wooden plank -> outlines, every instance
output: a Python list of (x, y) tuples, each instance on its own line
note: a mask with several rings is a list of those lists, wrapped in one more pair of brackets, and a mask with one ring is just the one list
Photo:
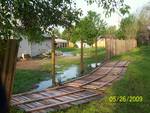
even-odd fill
[[(75, 83), (77, 82), (75, 81), (71, 83), (66, 84), (67, 86), (80, 87), (81, 87), (95, 81), (102, 78), (112, 71), (113, 67), (114, 68), (113, 66), (110, 70), (106, 71), (103, 73), (104, 75), (96, 78), (94, 79), (89, 80), (91, 81), (86, 81), (88, 82), (81, 84), (83, 83), (77, 83), (79, 82)], [(120, 61), (116, 62), (114, 63), (116, 64)], [(106, 68), (106, 70), (107, 70), (107, 69)], [(101, 73), (101, 70), (100, 71)], [(96, 73), (97, 73), (97, 72), (96, 71)], [(91, 74), (91, 76), (92, 76), (92, 75)]]
[(39, 108), (26, 109), (24, 109), (28, 112), (38, 111), (39, 110), (48, 108), (53, 107), (60, 105), (69, 103), (81, 100), (85, 99), (96, 96), (101, 95), (99, 94), (95, 94), (87, 96), (81, 98), (68, 101), (58, 103), (44, 106), (38, 107)]
[[(98, 80), (104, 77), (110, 73), (114, 68), (115, 64), (105, 75), (99, 77), (87, 82), (87, 83), (82, 84), (81, 86), (84, 86)], [(118, 62), (114, 63), (117, 64), (118, 64)]]
[(31, 102), (40, 101), (41, 100), (54, 98), (68, 95), (75, 93), (81, 92), (86, 90), (84, 89), (80, 89), (82, 90), (79, 90), (71, 92), (58, 95), (57, 96), (45, 97), (34, 99), (29, 100), (25, 101), (21, 101), (13, 104), (11, 105), (17, 105)]
[(120, 77), (117, 77), (119, 76), (115, 77), (107, 82), (106, 82), (99, 86), (94, 85), (90, 84), (92, 85), (83, 86), (84, 88), (95, 89), (99, 89), (105, 86), (118, 78)]
[[(29, 95), (30, 94), (43, 92), (43, 90), (39, 91), (35, 91), (37, 92), (33, 91), (22, 93), (16, 94), (12, 96), (12, 98), (15, 97), (25, 95)], [(68, 86), (55, 86), (57, 87), (45, 89), (44, 91), (49, 91), (58, 89), (63, 88)]]

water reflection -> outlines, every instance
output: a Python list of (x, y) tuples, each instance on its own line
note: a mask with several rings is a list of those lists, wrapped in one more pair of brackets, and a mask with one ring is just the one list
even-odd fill
[(75, 56), (72, 52), (63, 52), (62, 56), (68, 57)]
[[(73, 65), (67, 69), (63, 72), (59, 72), (56, 74), (56, 78), (57, 82), (61, 83), (65, 83), (64, 82), (78, 77), (80, 76), (79, 70), (80, 72), (79, 66), (77, 65)], [(47, 88), (52, 86), (52, 80), (50, 79), (48, 80), (46, 80), (41, 82), (37, 85), (38, 87), (33, 91), (38, 91), (43, 90)], [(87, 73), (92, 70), (92, 69), (96, 67), (96, 63), (91, 63), (93, 64), (90, 64), (87, 66), (85, 70), (86, 72)], [(100, 65), (100, 63), (97, 63), (97, 65)]]

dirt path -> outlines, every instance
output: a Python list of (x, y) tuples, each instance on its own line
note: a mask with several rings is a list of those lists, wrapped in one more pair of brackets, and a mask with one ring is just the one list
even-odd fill
[[(47, 58), (43, 59), (32, 59), (28, 60), (18, 61), (16, 67), (18, 69), (26, 69), (33, 70), (37, 70), (41, 69), (41, 68), (43, 65), (51, 62), (50, 59), (45, 59)], [(76, 56), (70, 57), (66, 57), (58, 56), (60, 57), (56, 57), (56, 64), (58, 62), (59, 65), (58, 59), (60, 58), (65, 61), (66, 60), (70, 61), (71, 60), (78, 60), (79, 59), (79, 55), (78, 57)]]
[(32, 60), (34, 59), (30, 60), (18, 61), (16, 67), (18, 69), (25, 69), (36, 70), (40, 69), (43, 64), (49, 61), (49, 59), (41, 59), (43, 60), (38, 59)]

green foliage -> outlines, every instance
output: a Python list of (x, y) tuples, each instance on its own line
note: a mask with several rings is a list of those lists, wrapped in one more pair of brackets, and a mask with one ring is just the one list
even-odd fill
[(107, 16), (109, 16), (116, 11), (121, 13), (122, 15), (126, 15), (124, 14), (129, 13), (129, 11), (130, 7), (128, 5), (124, 4), (124, 0), (86, 0), (88, 4), (92, 4), (95, 3), (100, 7), (102, 7), (104, 9), (106, 17)]
[(79, 41), (79, 40), (83, 39), (85, 41), (88, 35), (88, 31), (89, 33), (90, 31), (89, 27), (90, 29), (92, 26), (89, 19), (86, 17), (82, 19), (81, 19), (79, 23), (77, 23), (73, 32), (73, 36), (72, 34), (73, 38), (73, 42)]
[(146, 32), (144, 33), (148, 32), (146, 27), (150, 25), (150, 12), (149, 14), (150, 10), (150, 2), (144, 6), (143, 7), (137, 18), (138, 20), (139, 28), (139, 32)]
[(120, 30), (122, 34), (123, 32), (122, 36), (124, 36), (122, 38), (130, 39), (133, 38), (137, 38), (137, 33), (139, 28), (136, 17), (133, 15), (129, 15), (129, 16), (123, 19), (122, 20), (120, 26)]
[(150, 2), (148, 2), (148, 3), (144, 5), (139, 15), (138, 14), (139, 17), (139, 21), (144, 24), (145, 24), (145, 25), (150, 23), (150, 12), (149, 14), (150, 10)]
[(100, 18), (102, 17), (98, 14), (95, 13), (97, 12), (89, 11), (87, 16), (82, 19), (75, 27), (74, 31), (73, 32), (73, 36), (75, 41), (82, 39), (85, 40), (83, 41), (89, 44), (89, 45), (93, 44), (95, 38), (97, 38), (99, 36), (104, 34), (105, 32), (105, 28), (106, 24), (104, 20)]
[(116, 29), (116, 26), (112, 26), (108, 27), (106, 31), (106, 35), (111, 36), (115, 38), (122, 39), (128, 39), (137, 38), (137, 35), (139, 30), (139, 26), (138, 22), (137, 17), (134, 16), (134, 15), (130, 15), (127, 17), (122, 19), (120, 24), (119, 29)]
[(62, 37), (68, 41), (73, 41), (73, 35), (72, 37), (73, 34), (74, 26), (72, 26), (67, 28), (63, 31), (62, 36)]
[(123, 31), (121, 29), (117, 29), (119, 30), (116, 30), (115, 35), (118, 39), (125, 39), (126, 38)]
[(80, 13), (80, 11), (75, 8), (74, 5), (69, 5), (74, 3), (73, 2), (72, 0), (22, 0), (2, 0), (0, 3), (0, 38), (4, 38), (7, 39), (12, 37), (19, 38), (20, 38), (22, 34), (28, 36), (29, 40), (37, 40), (42, 37), (42, 33), (51, 31), (54, 27), (61, 26), (66, 27), (64, 26), (69, 26), (74, 22), (78, 21), (78, 16)]
[(111, 36), (113, 36), (114, 37), (116, 33), (116, 26), (109, 26), (111, 27), (107, 27), (106, 30), (106, 35)]
[(87, 42), (89, 45), (93, 44), (95, 39), (99, 36), (105, 35), (104, 34), (106, 31), (106, 22), (102, 19), (100, 14), (96, 14), (96, 12), (90, 11), (89, 10), (87, 17), (90, 21), (91, 27), (89, 25), (90, 29), (89, 27), (89, 32), (86, 33), (88, 33), (87, 36)]

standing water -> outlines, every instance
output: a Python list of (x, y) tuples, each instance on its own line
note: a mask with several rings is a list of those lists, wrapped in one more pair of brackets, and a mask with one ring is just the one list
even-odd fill
[[(73, 65), (67, 69), (66, 70), (62, 72), (58, 72), (56, 75), (56, 82), (63, 83), (69, 80), (74, 79), (80, 76), (80, 69), (78, 65)], [(52, 87), (52, 81), (51, 77), (50, 80), (48, 77), (48, 80), (43, 81), (38, 84), (37, 83), (37, 88), (33, 91), (38, 91), (43, 90), (47, 88)], [(90, 71), (96, 67), (96, 63), (91, 63), (93, 64), (89, 64), (86, 68), (85, 70), (86, 72), (86, 73)], [(66, 57), (70, 57), (75, 55), (71, 52), (63, 52), (62, 56)], [(99, 63), (97, 63), (97, 66), (101, 64)]]
[[(79, 76), (79, 67), (77, 65), (73, 65), (70, 67), (62, 73), (61, 72), (56, 74), (56, 80), (62, 83), (68, 80), (75, 78)], [(52, 86), (52, 79), (44, 81), (43, 81), (38, 84), (38, 88), (36, 89), (35, 90), (35, 91), (39, 91), (47, 88)]]
[[(67, 69), (63, 72), (60, 72), (56, 74), (56, 78), (57, 82), (59, 82), (63, 83), (69, 80), (74, 79), (80, 76), (79, 70), (80, 72), (80, 70), (78, 65), (73, 65)], [(48, 79), (50, 80), (46, 80), (39, 83), (38, 86), (34, 91), (40, 91), (50, 87), (52, 87), (52, 79)], [(87, 72), (91, 71), (92, 69), (96, 68), (96, 63), (91, 63), (93, 64), (89, 64), (86, 70), (87, 70)], [(101, 63), (97, 63), (98, 67)]]

